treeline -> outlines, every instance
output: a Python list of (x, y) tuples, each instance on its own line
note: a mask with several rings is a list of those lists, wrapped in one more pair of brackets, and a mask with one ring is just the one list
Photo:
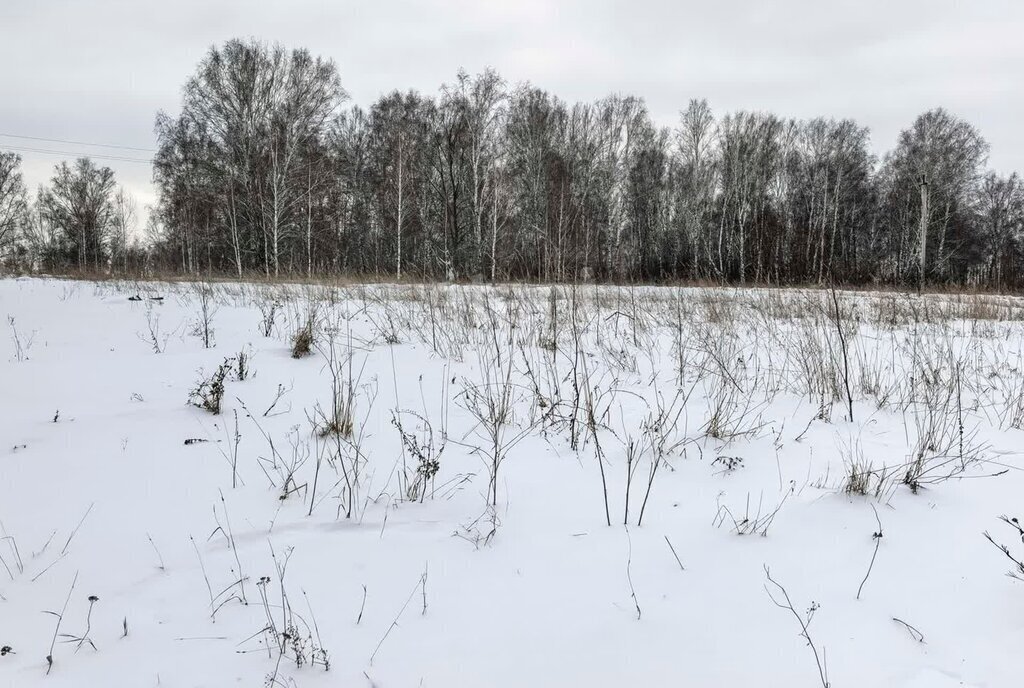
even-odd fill
[(42, 185), (32, 203), (20, 170), (21, 158), (14, 152), (0, 150), (0, 267), (23, 271), (61, 272), (74, 269), (91, 273), (139, 274), (150, 267), (152, 242), (148, 243), (134, 233), (138, 217), (136, 202), (126, 190), (116, 185), (113, 171), (108, 167), (101, 167), (88, 158), (80, 158), (70, 165), (64, 162), (57, 165), (49, 185)]
[[(151, 213), (146, 256), (150, 268), (196, 273), (287, 275), (369, 275), (439, 279), (636, 280), (690, 279), (766, 283), (940, 283), (1018, 286), (1024, 258), (1024, 187), (1016, 173), (1006, 177), (984, 170), (989, 147), (975, 127), (940, 108), (924, 113), (900, 134), (894, 149), (880, 160), (871, 154), (868, 130), (850, 120), (791, 120), (756, 111), (715, 115), (705, 100), (690, 101), (673, 129), (655, 126), (642, 99), (616, 94), (592, 103), (569, 103), (530, 85), (509, 86), (495, 71), (459, 75), (435, 96), (397, 91), (383, 96), (367, 110), (349, 105), (335, 64), (307, 52), (235, 39), (210, 50), (184, 88), (180, 115), (158, 114), (154, 180), (160, 200)], [(93, 239), (76, 218), (55, 255), (66, 261), (111, 261), (109, 240)], [(51, 228), (69, 220), (47, 209)]]

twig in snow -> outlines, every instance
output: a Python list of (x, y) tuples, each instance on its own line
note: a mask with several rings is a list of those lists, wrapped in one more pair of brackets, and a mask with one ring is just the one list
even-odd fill
[(635, 590), (631, 576), (631, 538), (629, 532), (628, 526), (624, 526), (627, 538), (627, 560), (626, 569), (627, 581), (629, 585), (632, 599), (634, 603), (637, 613), (637, 620), (641, 619), (642, 613)]
[[(266, 409), (262, 415), (264, 417), (273, 417), (270, 414), (284, 395), (291, 391), (292, 387), (286, 388), (281, 384), (279, 383), (276, 395), (270, 406)], [(290, 403), (288, 408), (274, 415), (280, 415), (288, 412), (292, 409)]]
[(680, 567), (681, 571), (685, 571), (685, 568), (682, 563), (672, 544), (669, 539), (667, 535), (665, 535), (665, 540), (669, 547), (672, 553)]
[(60, 613), (49, 611), (43, 612), (57, 617), (57, 621), (48, 654), (46, 658), (48, 665), (46, 673), (48, 675), (53, 665), (53, 654), (54, 648), (64, 614), (70, 601), (73, 591), (77, 582), (78, 572), (76, 572), (71, 585), (66, 599)]
[(871, 504), (878, 526), (878, 530), (871, 535), (875, 542), (875, 548), (865, 576), (858, 589), (856, 599), (859, 600), (861, 595), (862, 590), (870, 574), (877, 555), (881, 540), (883, 536), (883, 530), (881, 522), (874, 504)]
[(920, 643), (924, 643), (924, 636), (917, 628), (898, 618), (892, 616), (892, 620), (904, 626), (910, 634), (913, 639)]
[[(1014, 570), (1010, 571), (1007, 575), (1017, 580), (1024, 581), (1024, 558), (1019, 558), (1013, 554), (1007, 545), (998, 543), (987, 531), (983, 533), (987, 540), (1001, 551), (1009, 558), (1014, 565)], [(1024, 543), (1024, 529), (1017, 518), (1011, 518), (1003, 515), (998, 518), (1017, 531), (1022, 543)]]
[(93, 502), (88, 508), (85, 513), (69, 536), (64, 546), (61, 551), (61, 556), (65, 555), (70, 543), (81, 527), (94, 506)]
[(31, 582), (35, 582), (37, 580), (48, 571), (55, 565), (64, 558), (65, 554), (61, 554), (61, 555), (42, 570), (31, 579)]
[(372, 665), (374, 659), (382, 645), (393, 629), (398, 626), (399, 620), (415, 595), (418, 589), (425, 586), (425, 579), (422, 574), (405, 602), (383, 636), (376, 646), (374, 651), (371, 655), (369, 662)]
[(200, 553), (197, 545), (193, 537), (190, 534), (190, 540), (196, 553), (207, 588), (210, 600), (211, 615), (214, 622), (215, 622), (215, 616), (214, 597), (211, 584), (208, 576)]
[(390, 503), (385, 506), (385, 510), (382, 522), (381, 531), (380, 529), (379, 539), (382, 539), (386, 525), (388, 516)]
[(165, 571), (165, 567), (163, 558), (151, 536), (147, 531), (146, 536), (157, 556), (159, 561), (159, 567), (158, 567), (161, 571)]
[(237, 550), (231, 526), (225, 499), (222, 491), (219, 490), (220, 499), (227, 529), (220, 528), (219, 518), (217, 516), (216, 508), (214, 505), (214, 516), (219, 528), (225, 533), (236, 562), (238, 569), (241, 597), (242, 604), (248, 604), (246, 596), (244, 583), (246, 579)]
[[(5, 541), (8, 545), (12, 554), (15, 567), (20, 575), (24, 573), (24, 567), (16, 540), (13, 536), (7, 535), (2, 523), (0, 521), (0, 532), (4, 533), (3, 537), (0, 537), (0, 541)], [(0, 562), (4, 567), (12, 581), (15, 579), (4, 558), (0, 555)]]
[(365, 604), (367, 596), (367, 587), (364, 583), (362, 586), (363, 591), (363, 595), (361, 604), (358, 616), (357, 615), (356, 625), (358, 625), (361, 621), (365, 607)]
[(426, 562), (424, 572), (422, 578), (422, 583), (421, 587), (422, 591), (422, 608), (421, 615), (425, 615), (427, 610), (427, 602), (426, 587), (428, 576), (428, 565)]

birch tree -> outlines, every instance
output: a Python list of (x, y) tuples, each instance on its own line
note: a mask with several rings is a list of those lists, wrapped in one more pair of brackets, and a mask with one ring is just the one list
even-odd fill
[(476, 250), (476, 270), (484, 271), (484, 256), (486, 244), (484, 237), (484, 216), (489, 206), (488, 197), (492, 192), (490, 184), (492, 177), (491, 170), (498, 155), (499, 140), (506, 96), (503, 79), (493, 69), (489, 68), (474, 78), (464, 71), (460, 71), (457, 78), (458, 102), (464, 110), (468, 155), (468, 164), (470, 179), (470, 200)]
[(118, 265), (123, 273), (127, 275), (130, 247), (137, 220), (137, 205), (135, 199), (123, 187), (119, 187), (112, 199), (111, 248), (111, 260), (112, 266)]
[[(965, 121), (940, 108), (926, 112), (917, 118), (911, 126), (900, 133), (896, 148), (886, 158), (887, 207), (885, 213), (888, 229), (898, 247), (900, 277), (906, 277), (917, 255), (915, 249), (924, 244), (927, 248), (926, 260), (929, 272), (938, 277), (944, 277), (963, 268), (964, 264), (955, 264), (968, 256), (959, 254), (970, 241), (968, 214), (972, 198), (976, 193), (989, 147), (975, 128)], [(921, 181), (927, 183), (927, 196), (921, 196)], [(923, 225), (928, 235), (920, 236), (919, 228)]]

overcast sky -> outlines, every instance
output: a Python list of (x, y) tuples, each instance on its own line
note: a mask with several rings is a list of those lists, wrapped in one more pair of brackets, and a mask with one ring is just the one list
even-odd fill
[[(593, 100), (614, 91), (643, 96), (657, 122), (671, 126), (690, 97), (707, 97), (717, 114), (738, 109), (765, 110), (792, 117), (850, 117), (871, 128), (875, 151), (882, 154), (919, 112), (941, 105), (976, 124), (991, 145), (990, 166), (1001, 172), (1024, 169), (1024, 0), (591, 0), (433, 0), (429, 1), (349, 0), (163, 0), (0, 0), (0, 134), (113, 144), (148, 149), (154, 148), (153, 119), (158, 109), (177, 113), (182, 85), (209, 46), (237, 36), (276, 41), (334, 59), (353, 102), (366, 106), (384, 91), (413, 88), (432, 94), (462, 66), (474, 73), (491, 64), (512, 84), (527, 80), (568, 100)], [(148, 164), (104, 160), (143, 205), (154, 201)], [(0, 136), (0, 145), (147, 158), (146, 151), (112, 150)], [(48, 179), (59, 156), (22, 151), (26, 181), (32, 189)]]

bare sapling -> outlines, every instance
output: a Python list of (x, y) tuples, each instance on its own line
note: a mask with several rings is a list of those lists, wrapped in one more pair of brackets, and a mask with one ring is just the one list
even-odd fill
[(11, 332), (11, 337), (14, 347), (15, 360), (19, 362), (23, 362), (28, 359), (28, 353), (31, 348), (35, 338), (36, 332), (34, 331), (26, 337), (19, 331), (14, 317), (9, 315), (7, 319)]
[(507, 334), (504, 342), (498, 341), (502, 328), (497, 315), (491, 307), (486, 299), (485, 306), (490, 322), (491, 346), (493, 353), (480, 352), (478, 356), (479, 382), (463, 378), (463, 390), (459, 400), (477, 422), (469, 432), (485, 443), (473, 448), (485, 458), (489, 476), (486, 503), (493, 508), (498, 504), (499, 470), (510, 450), (531, 433), (534, 423), (528, 418), (520, 419), (515, 412), (516, 406), (528, 397), (528, 391), (512, 377), (516, 369), (512, 353), (517, 316), (510, 310), (505, 327)]
[(642, 432), (647, 438), (650, 461), (644, 495), (637, 521), (637, 526), (641, 526), (654, 483), (660, 467), (667, 461), (667, 457), (690, 440), (676, 439), (680, 418), (685, 408), (686, 397), (678, 390), (670, 404), (666, 406), (662, 395), (656, 391), (655, 396), (655, 408), (642, 423)]
[[(317, 349), (325, 359), (331, 382), (331, 406), (328, 412), (318, 403), (307, 416), (315, 434), (332, 448), (326, 462), (341, 473), (336, 485), (341, 485), (339, 515), (343, 509), (347, 518), (352, 518), (356, 513), (362, 486), (361, 470), (368, 460), (362, 448), (368, 421), (373, 410), (377, 392), (375, 381), (363, 384), (362, 379), (367, 361), (366, 356), (357, 368), (355, 361), (356, 350), (350, 324), (339, 342), (340, 327), (336, 325), (324, 327), (324, 341), (317, 345)], [(361, 390), (365, 396), (365, 413), (362, 422), (355, 414)], [(331, 491), (311, 498), (311, 509)], [(318, 446), (317, 473), (314, 478), (319, 479), (320, 456), (325, 447)]]
[(274, 663), (272, 671), (267, 676), (265, 686), (284, 688), (295, 685), (294, 678), (282, 677), (285, 662), (294, 663), (296, 670), (306, 666), (318, 666), (328, 672), (331, 666), (329, 655), (322, 642), (311, 604), (307, 595), (303, 592), (310, 619), (308, 621), (294, 609), (287, 591), (286, 581), (288, 565), (293, 549), (287, 549), (283, 557), (279, 558), (271, 545), (271, 557), (274, 565), (278, 587), (276, 594), (272, 587), (274, 580), (269, 576), (261, 576), (256, 583), (265, 620), (264, 626), (242, 643), (261, 638), (261, 647), (239, 650), (241, 654), (265, 651)]
[[(322, 467), (328, 454), (328, 444), (324, 442), (317, 432), (313, 433), (314, 448), (313, 452), (316, 458), (313, 481), (311, 489), (309, 493), (309, 507), (307, 512), (307, 516), (312, 516), (314, 508), (318, 503), (317, 499), (319, 480)], [(311, 421), (315, 425), (315, 421)]]
[(623, 525), (628, 527), (630, 503), (630, 496), (633, 477), (640, 463), (641, 456), (646, 453), (647, 445), (645, 441), (642, 445), (635, 437), (627, 434), (624, 440), (626, 464), (626, 476), (624, 492), (624, 506)]
[(237, 488), (241, 481), (238, 470), (239, 447), (242, 437), (239, 430), (237, 410), (233, 410), (233, 430), (230, 430), (226, 423), (224, 429), (228, 446), (227, 452), (223, 452), (231, 467), (232, 481), (232, 489)]
[(736, 336), (721, 329), (714, 330), (709, 325), (697, 329), (695, 340), (697, 348), (703, 359), (700, 363), (701, 376), (709, 402), (708, 417), (701, 429), (706, 436), (728, 442), (744, 436), (755, 435), (763, 426), (760, 417), (760, 409), (767, 405), (768, 400), (758, 400), (755, 388), (757, 381), (756, 375), (751, 377), (752, 383), (746, 384), (746, 355), (737, 342)]
[(813, 654), (819, 678), (822, 688), (831, 688), (828, 676), (827, 660), (824, 646), (820, 653), (810, 633), (810, 626), (814, 616), (820, 607), (817, 603), (812, 601), (811, 605), (803, 615), (797, 612), (785, 588), (771, 576), (769, 568), (765, 565), (764, 570), (767, 581), (764, 587), (771, 601), (780, 608), (788, 611), (796, 620), (800, 628), (800, 636), (803, 637)]
[[(580, 362), (582, 369), (583, 407), (587, 439), (593, 442), (596, 460), (598, 464), (601, 481), (604, 509), (607, 526), (611, 525), (607, 478), (605, 468), (606, 457), (600, 439), (599, 430), (605, 427), (603, 422), (599, 420), (604, 415), (599, 409), (601, 398), (599, 394), (592, 385), (588, 364), (585, 355)], [(606, 402), (610, 405), (611, 401)]]
[[(587, 423), (581, 423), (581, 374), (586, 370), (582, 339), (584, 329), (580, 323), (579, 302), (576, 285), (571, 285), (570, 290), (570, 319), (573, 349), (570, 367), (570, 379), (572, 387), (572, 395), (568, 420), (569, 442), (571, 451), (578, 451), (580, 436)], [(584, 376), (589, 386), (589, 374)]]
[(259, 333), (264, 337), (271, 337), (277, 325), (277, 318), (282, 304), (275, 298), (270, 297), (261, 300), (257, 300), (257, 306), (260, 312), (260, 318), (258, 326)]
[(147, 328), (147, 332), (145, 336), (139, 333), (139, 338), (148, 343), (154, 354), (160, 354), (166, 350), (167, 344), (171, 335), (161, 331), (160, 320), (160, 315), (156, 312), (152, 302), (147, 302), (145, 312)]
[(270, 453), (270, 457), (262, 456), (257, 457), (257, 463), (262, 470), (271, 487), (276, 487), (280, 484), (271, 475), (271, 471), (280, 475), (284, 463), (284, 459), (278, 450), (274, 440), (240, 398), (236, 397), (236, 400), (248, 419), (249, 418), (267, 443)]
[[(917, 434), (910, 458), (901, 468), (903, 474), (902, 481), (915, 495), (921, 488), (961, 477), (972, 467), (984, 463), (988, 446), (978, 440), (978, 427), (976, 423), (968, 427), (962, 389), (963, 363), (959, 360), (951, 360), (948, 365), (934, 365), (918, 362), (911, 407)], [(989, 475), (1002, 475), (1007, 469)]]
[(830, 314), (838, 336), (840, 348), (842, 378), (848, 407), (849, 421), (854, 422), (853, 399), (851, 388), (851, 377), (849, 361), (850, 357), (846, 337), (843, 326), (843, 320), (834, 284), (830, 284), (830, 292), (833, 309)]
[(354, 368), (355, 349), (353, 345), (351, 328), (349, 328), (342, 342), (338, 342), (338, 330), (334, 327), (326, 327), (325, 332), (326, 341), (317, 345), (317, 349), (326, 360), (326, 365), (331, 381), (331, 405), (329, 414), (317, 407), (316, 413), (320, 418), (320, 432), (322, 436), (334, 434), (346, 438), (351, 438), (355, 428), (355, 419), (354, 414), (357, 389), (360, 383), (367, 359), (365, 357), (358, 370)]
[(218, 308), (216, 301), (214, 288), (206, 282), (195, 283), (193, 290), (197, 306), (196, 318), (193, 325), (192, 335), (200, 338), (204, 348), (211, 348), (214, 343), (214, 337), (213, 320)]

